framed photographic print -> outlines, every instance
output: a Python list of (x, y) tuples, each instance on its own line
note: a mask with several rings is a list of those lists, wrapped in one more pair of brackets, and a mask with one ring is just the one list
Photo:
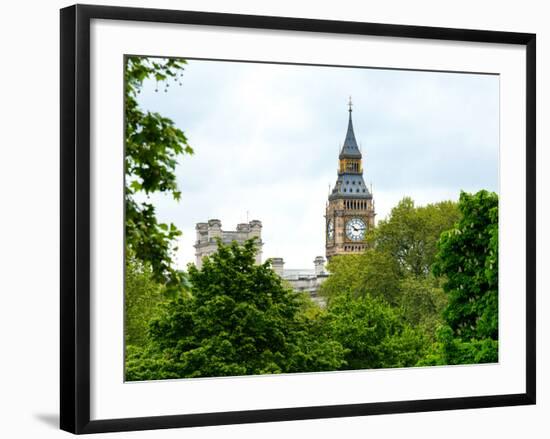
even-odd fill
[(61, 428), (74, 433), (87, 433), (535, 404), (535, 34), (197, 12), (76, 5), (61, 10)]

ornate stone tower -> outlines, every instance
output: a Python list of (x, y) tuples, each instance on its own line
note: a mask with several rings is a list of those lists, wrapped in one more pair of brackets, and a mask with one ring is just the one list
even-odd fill
[(374, 227), (374, 220), (375, 214), (373, 197), (365, 183), (363, 177), (362, 154), (358, 147), (354, 132), (352, 120), (352, 105), (350, 97), (349, 108), (349, 121), (346, 136), (339, 155), (339, 164), (336, 184), (329, 195), (326, 210), (326, 255), (327, 259), (335, 255), (356, 253), (364, 251), (366, 247), (365, 239), (366, 233), (369, 229)]
[(222, 243), (227, 244), (235, 241), (242, 246), (246, 240), (253, 238), (257, 238), (256, 264), (262, 264), (262, 253), (263, 243), (261, 234), (262, 224), (260, 220), (253, 220), (248, 223), (244, 223), (238, 224), (236, 230), (226, 231), (222, 229), (222, 225), (220, 219), (211, 219), (206, 222), (196, 223), (196, 241), (194, 246), (196, 250), (195, 254), (196, 258), (196, 265), (199, 270), (202, 266), (202, 258), (211, 255), (217, 251), (218, 247), (218, 243), (217, 238), (221, 239)]

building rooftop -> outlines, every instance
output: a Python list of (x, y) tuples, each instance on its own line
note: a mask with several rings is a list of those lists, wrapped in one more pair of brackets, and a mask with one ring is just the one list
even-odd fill
[(373, 197), (365, 183), (362, 175), (360, 174), (343, 173), (338, 175), (336, 183), (329, 196), (329, 200), (337, 198), (367, 199), (372, 199)]
[(315, 269), (284, 269), (283, 272), (282, 278), (286, 280), (310, 279), (329, 275), (325, 273), (319, 274), (315, 274)]

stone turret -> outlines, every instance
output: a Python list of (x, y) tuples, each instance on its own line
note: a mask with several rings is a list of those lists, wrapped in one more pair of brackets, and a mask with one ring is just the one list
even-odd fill
[(323, 256), (317, 256), (314, 260), (315, 274), (318, 276), (324, 274), (325, 274), (325, 267), (324, 269), (325, 260)]
[(256, 263), (261, 265), (262, 257), (262, 248), (261, 235), (262, 225), (261, 221), (257, 220), (253, 220), (249, 222), (250, 230), (248, 235), (248, 239), (257, 238), (256, 243), (258, 246), (258, 250), (256, 254)]
[(250, 224), (246, 223), (241, 223), (237, 225), (237, 231), (240, 232), (248, 233), (250, 230)]
[(247, 240), (252, 238), (256, 238), (257, 251), (255, 261), (258, 265), (262, 263), (262, 249), (263, 243), (261, 239), (262, 222), (258, 220), (254, 220), (248, 223), (242, 223), (238, 224), (236, 230), (226, 231), (222, 230), (222, 222), (218, 219), (211, 219), (206, 222), (201, 222), (196, 224), (196, 241), (194, 246), (196, 250), (195, 254), (196, 260), (195, 264), (199, 270), (202, 266), (202, 258), (210, 255), (216, 252), (218, 247), (217, 238), (221, 239), (224, 244), (229, 244), (234, 241), (241, 245)]
[(249, 236), (251, 237), (255, 237), (260, 238), (261, 236), (262, 223), (258, 220), (253, 220), (249, 222), (250, 232)]
[(197, 243), (207, 242), (208, 240), (208, 223), (201, 222), (203, 223), (197, 223), (196, 226), (196, 239)]
[(284, 271), (284, 262), (283, 258), (277, 257), (275, 258), (271, 258), (272, 263), (272, 267), (276, 274), (277, 274), (281, 277), (283, 277)]
[(208, 239), (211, 240), (222, 237), (221, 222), (220, 220), (216, 219), (210, 219), (208, 222)]

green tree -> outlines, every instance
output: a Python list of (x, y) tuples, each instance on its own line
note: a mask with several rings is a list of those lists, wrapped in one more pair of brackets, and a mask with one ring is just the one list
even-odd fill
[[(331, 259), (327, 267), (331, 275), (321, 287), (320, 293), (329, 300), (341, 294), (350, 295), (355, 298), (369, 295), (373, 297), (381, 297), (395, 307), (401, 303), (404, 287), (410, 287), (419, 292), (407, 279), (417, 278), (419, 282), (432, 276), (431, 269), (437, 249), (437, 242), (442, 232), (453, 227), (461, 215), (455, 203), (447, 201), (416, 207), (410, 198), (405, 198), (392, 210), (388, 219), (379, 222), (377, 228), (370, 232), (366, 239), (371, 246), (361, 254), (337, 256)], [(430, 288), (423, 288), (429, 294), (433, 292)], [(406, 310), (412, 309), (410, 303)]]
[(498, 361), (498, 340), (494, 340), (490, 338), (480, 339), (472, 339), (465, 341), (461, 338), (455, 336), (452, 330), (447, 324), (438, 329), (436, 334), (437, 340), (432, 346), (426, 356), (417, 363), (421, 366), (434, 365), (467, 364), (492, 363)]
[(348, 296), (340, 295), (331, 302), (329, 307), (328, 328), (333, 338), (342, 344), (347, 351), (345, 369), (365, 369), (391, 367), (405, 367), (414, 366), (423, 357), (426, 346), (424, 335), (406, 323), (399, 309), (388, 305), (383, 299), (366, 296), (358, 299)]
[(455, 202), (445, 201), (424, 206), (416, 207), (413, 200), (406, 196), (392, 210), (388, 219), (380, 221), (368, 239), (379, 251), (387, 252), (397, 263), (402, 274), (409, 273), (417, 276), (429, 274), (437, 251), (437, 242), (442, 232), (451, 229), (461, 216)]
[[(390, 367), (397, 365), (414, 365), (433, 352), (432, 346), (436, 341), (436, 331), (443, 324), (442, 311), (447, 303), (447, 296), (442, 289), (441, 280), (432, 274), (431, 269), (437, 250), (437, 243), (442, 232), (451, 228), (459, 221), (461, 214), (455, 202), (447, 201), (416, 207), (412, 199), (404, 198), (397, 205), (386, 220), (380, 221), (377, 227), (368, 234), (369, 248), (361, 254), (337, 256), (331, 259), (327, 267), (331, 275), (321, 286), (320, 292), (327, 300), (330, 313), (340, 316), (332, 327), (333, 335), (348, 351), (346, 358), (349, 368)], [(377, 316), (381, 320), (376, 331), (369, 331), (368, 326), (363, 326), (361, 314)], [(401, 349), (403, 357), (398, 357)]]
[(460, 193), (459, 208), (463, 216), (454, 228), (442, 234), (438, 247), (439, 248), (433, 268), (435, 275), (444, 276), (445, 281), (443, 287), (448, 296), (448, 304), (443, 313), (446, 325), (438, 334), (444, 358), (447, 363), (492, 362), (498, 360), (498, 194), (483, 190), (474, 194)]
[(126, 346), (140, 346), (144, 347), (148, 341), (149, 322), (155, 314), (157, 309), (158, 304), (166, 300), (163, 291), (163, 286), (154, 281), (152, 269), (148, 263), (144, 263), (130, 254), (129, 253), (126, 257), (125, 286), (125, 324), (124, 326)]
[(373, 297), (382, 297), (391, 304), (397, 304), (398, 298), (400, 277), (398, 266), (393, 258), (387, 253), (371, 248), (360, 254), (334, 256), (329, 262), (327, 268), (331, 275), (321, 286), (319, 293), (330, 301), (335, 297), (342, 295), (359, 298), (369, 295)]
[(447, 297), (440, 285), (440, 279), (430, 276), (420, 276), (406, 275), (400, 282), (400, 299), (399, 304), (403, 313), (403, 317), (407, 323), (423, 331), (427, 339), (435, 342), (435, 334), (440, 325), (443, 324), (442, 312), (447, 303)]
[(143, 110), (139, 107), (137, 96), (141, 91), (144, 81), (149, 79), (161, 84), (168, 90), (170, 80), (179, 81), (186, 61), (182, 59), (164, 59), (135, 56), (130, 56), (126, 58), (125, 79), (125, 164), (126, 244), (136, 258), (150, 264), (155, 280), (173, 288), (181, 285), (181, 274), (172, 265), (173, 240), (182, 233), (172, 224), (158, 223), (154, 207), (149, 201), (138, 201), (158, 191), (169, 194), (178, 202), (181, 195), (176, 181), (175, 168), (181, 155), (194, 153), (181, 129), (176, 127), (173, 121), (157, 113)]
[(235, 243), (224, 245), (220, 242), (216, 253), (204, 259), (202, 270), (190, 264), (189, 273), (191, 288), (189, 297), (177, 297), (163, 306), (161, 315), (152, 322), (150, 328), (151, 345), (145, 350), (133, 350), (128, 357), (127, 368), (127, 379), (136, 380), (191, 377), (248, 375), (253, 374), (331, 370), (338, 369), (344, 362), (345, 351), (341, 344), (332, 340), (320, 330), (318, 319), (304, 313), (304, 296), (286, 288), (272, 269), (269, 261), (261, 265), (255, 265), (255, 243), (248, 240), (243, 247)]

